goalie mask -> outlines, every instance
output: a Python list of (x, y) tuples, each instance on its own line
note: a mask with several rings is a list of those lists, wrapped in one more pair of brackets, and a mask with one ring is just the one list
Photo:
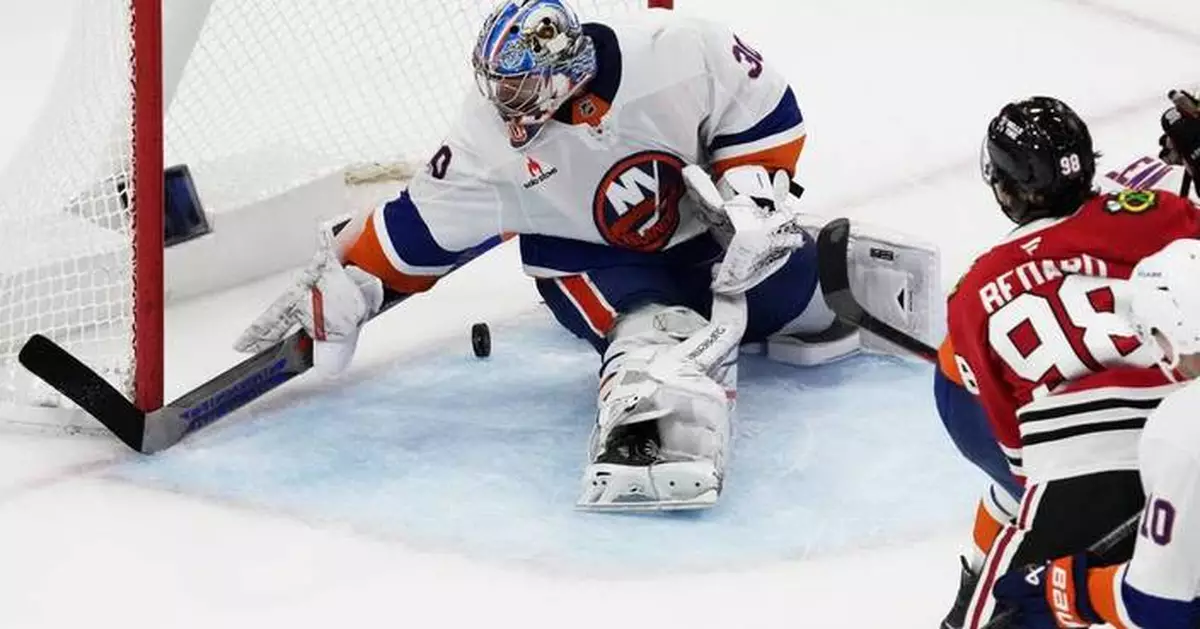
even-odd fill
[(584, 33), (576, 14), (560, 0), (508, 0), (498, 4), (484, 24), (473, 54), (475, 77), (480, 90), (496, 107), (502, 119), (508, 124), (512, 144), (519, 147), (530, 141), (558, 108), (579, 91), (596, 74), (596, 57), (593, 43)]

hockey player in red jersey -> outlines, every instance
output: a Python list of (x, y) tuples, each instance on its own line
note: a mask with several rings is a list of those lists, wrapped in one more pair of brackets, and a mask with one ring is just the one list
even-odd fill
[[(1117, 628), (1138, 627), (1145, 629), (1194, 629), (1200, 621), (1200, 535), (1194, 521), (1200, 502), (1197, 480), (1200, 476), (1200, 436), (1194, 414), (1200, 389), (1194, 384), (1173, 394), (1149, 414), (1139, 447), (1139, 469), (1147, 500), (1138, 524), (1134, 557), (1128, 563), (1106, 566), (1102, 558), (1083, 552), (1016, 568), (997, 581), (995, 596), (1016, 611), (1006, 626), (1042, 629), (1107, 624)], [(1200, 296), (1196, 279), (1200, 266), (1200, 240), (1182, 239), (1137, 263), (1130, 281), (1130, 321), (1145, 344), (1159, 349), (1158, 363), (1170, 380), (1194, 379), (1200, 375)], [(1174, 91), (1169, 95), (1174, 104), (1162, 117), (1161, 158), (1168, 163), (1183, 165), (1193, 176), (1200, 168), (1200, 103), (1187, 92)]]
[[(1030, 629), (1053, 629), (1108, 624), (1118, 628), (1137, 627), (1144, 629), (1195, 629), (1200, 623), (1200, 529), (1196, 522), (1200, 500), (1200, 431), (1195, 411), (1200, 388), (1193, 384), (1169, 396), (1149, 417), (1139, 447), (1139, 465), (1147, 501), (1136, 530), (1136, 549), (1130, 562), (1108, 566), (1090, 553), (1080, 553), (1014, 569), (999, 580), (995, 588), (996, 597), (1016, 610), (1008, 626)], [(1135, 266), (1131, 286), (1131, 321), (1146, 344), (1160, 348), (1160, 367), (1173, 379), (1193, 379), (1200, 375), (1200, 287), (1195, 279), (1200, 272), (1200, 239), (1179, 239)]]
[(1142, 509), (1144, 500), (1137, 472), (1137, 444), (1146, 415), (1176, 386), (1156, 367), (1157, 349), (1142, 343), (1124, 315), (1130, 305), (1124, 282), (1137, 262), (1174, 239), (1200, 236), (1200, 219), (1193, 204), (1169, 192), (1133, 189), (1103, 195), (1094, 187), (1095, 151), (1086, 124), (1065, 104), (1052, 98), (1038, 97), (1007, 105), (989, 125), (980, 165), (1001, 209), (1019, 228), (975, 262), (948, 300), (948, 323), (964, 385), (976, 392), (1015, 474), (1026, 477), (1026, 490), (1016, 517), (1001, 530), (980, 567), (968, 603), (947, 618), (943, 626), (981, 628), (993, 614), (992, 587), (1009, 568), (1078, 552)]

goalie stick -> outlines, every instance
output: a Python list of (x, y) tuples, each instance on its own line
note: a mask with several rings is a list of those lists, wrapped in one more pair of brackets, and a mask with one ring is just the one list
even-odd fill
[(245, 360), (167, 405), (148, 413), (139, 409), (111, 384), (69, 352), (47, 337), (36, 333), (23, 345), (18, 358), (22, 365), (95, 418), (129, 447), (141, 453), (153, 453), (174, 445), (185, 436), (226, 416), (312, 367), (312, 341), (304, 331), (297, 331), (271, 348)]
[[(161, 408), (148, 412), (140, 410), (117, 389), (96, 372), (54, 341), (40, 334), (33, 335), (23, 346), (18, 355), (20, 364), (96, 419), (131, 449), (148, 455), (172, 446), (187, 435), (219, 420), (313, 367), (313, 339), (302, 329), (289, 335), (273, 346), (241, 362)], [(384, 303), (372, 320), (403, 301), (407, 295), (385, 291)], [(481, 252), (473, 254), (450, 271), (458, 270)]]
[[(131, 449), (146, 454), (157, 452), (172, 446), (186, 436), (225, 417), (313, 367), (313, 340), (302, 329), (286, 337), (275, 345), (241, 362), (161, 408), (147, 412), (139, 409), (118, 390), (101, 376), (51, 339), (39, 334), (33, 335), (20, 350), (18, 360), (24, 367), (96, 419)], [(496, 236), (464, 254), (447, 275), (456, 271), (504, 240), (502, 236)], [(385, 290), (384, 303), (372, 320), (403, 301), (408, 295)], [(335, 233), (349, 221), (345, 221), (333, 227)]]
[(854, 296), (850, 288), (848, 261), (849, 236), (851, 224), (848, 218), (838, 218), (825, 225), (820, 231), (817, 240), (818, 273), (823, 296), (828, 306), (843, 322), (861, 328), (882, 338), (925, 360), (937, 362), (937, 350), (878, 319), (864, 309)]

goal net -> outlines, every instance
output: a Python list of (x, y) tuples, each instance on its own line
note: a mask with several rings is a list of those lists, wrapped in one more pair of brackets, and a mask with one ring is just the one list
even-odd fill
[[(477, 30), (493, 3), (487, 0), (74, 0), (68, 22), (70, 31), (50, 94), (23, 147), (0, 177), (0, 409), (0, 425), (42, 425), (30, 408), (70, 406), (16, 363), (17, 351), (33, 333), (53, 338), (148, 410), (162, 405), (162, 248), (163, 166), (187, 164), (207, 212), (240, 207), (322, 177), (341, 176), (349, 183), (408, 174), (432, 154), (466, 90), (474, 89), (469, 56)], [(583, 19), (601, 18), (649, 6), (669, 6), (662, 0), (573, 0)]]

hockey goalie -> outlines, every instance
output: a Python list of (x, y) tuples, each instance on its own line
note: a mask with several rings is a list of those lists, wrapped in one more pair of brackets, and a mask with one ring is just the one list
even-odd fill
[(445, 143), (399, 197), (357, 218), (335, 238), (330, 235), (299, 281), (243, 333), (235, 347), (250, 353), (269, 347), (299, 324), (316, 340), (316, 367), (337, 370), (349, 363), (361, 326), (388, 305), (434, 286), (441, 276), (516, 233), (524, 266), (559, 324), (592, 344), (601, 357), (596, 421), (577, 504), (588, 509), (637, 510), (704, 508), (717, 502), (729, 452), (731, 414), (737, 390), (736, 359), (743, 342), (767, 342), (827, 361), (856, 349), (856, 332), (842, 330), (820, 295), (813, 235), (787, 194), (805, 139), (804, 122), (792, 88), (759, 52), (721, 26), (657, 10), (619, 23), (581, 23), (563, 0), (512, 0), (499, 3), (484, 23), (472, 55), (478, 91), (469, 95)]

